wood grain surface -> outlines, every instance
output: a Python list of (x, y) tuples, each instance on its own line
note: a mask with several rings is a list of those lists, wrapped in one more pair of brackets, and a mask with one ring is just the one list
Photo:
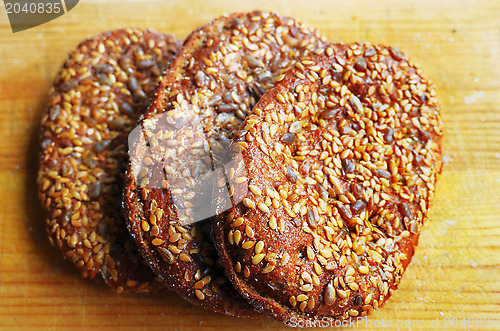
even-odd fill
[(448, 329), (489, 329), (500, 328), (500, 18), (500, 2), (491, 0), (440, 1), (436, 0), (402, 1), (334, 1), (274, 0), (238, 2), (233, 0), (201, 1), (164, 0), (156, 1), (82, 0), (72, 11), (48, 23), (13, 35), (2, 3), (0, 10), (0, 328), (67, 329), (73, 328), (152, 329), (277, 329), (285, 327), (265, 317), (255, 320), (246, 320), (222, 316), (191, 306), (169, 291), (154, 295), (116, 295), (105, 287), (84, 279), (49, 245), (41, 217), (35, 182), (39, 121), (51, 82), (67, 54), (84, 38), (103, 31), (125, 26), (149, 27), (185, 38), (192, 29), (223, 13), (264, 9), (295, 17), (317, 28), (332, 41), (369, 41), (397, 46), (408, 54), (437, 86), (446, 132), (444, 140), (445, 167), (439, 181), (431, 219), (424, 227), (416, 254), (398, 290), (385, 306), (359, 325), (356, 329), (431, 329), (435, 326)]

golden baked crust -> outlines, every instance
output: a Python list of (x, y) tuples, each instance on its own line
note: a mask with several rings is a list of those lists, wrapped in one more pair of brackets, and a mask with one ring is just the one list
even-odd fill
[(50, 93), (47, 109), (41, 120), (41, 149), (38, 179), (40, 200), (45, 211), (47, 229), (50, 241), (77, 267), (84, 277), (99, 279), (120, 293), (126, 291), (146, 292), (164, 287), (144, 262), (127, 230), (121, 209), (123, 178), (127, 161), (127, 136), (147, 107), (151, 96), (164, 71), (170, 64), (182, 43), (177, 38), (151, 30), (121, 29), (98, 35), (82, 42), (69, 56), (56, 78)]
[[(323, 43), (318, 33), (291, 19), (267, 12), (252, 12), (221, 17), (194, 31), (186, 41), (182, 50), (163, 79), (135, 141), (131, 142), (132, 150), (131, 164), (128, 171), (125, 198), (130, 230), (144, 255), (171, 288), (184, 298), (203, 307), (226, 314), (241, 316), (257, 316), (252, 307), (240, 297), (215, 262), (217, 255), (208, 239), (211, 226), (210, 219), (193, 224), (193, 205), (203, 199), (197, 181), (213, 169), (244, 119), (263, 93), (274, 85), (277, 76), (295, 60)], [(180, 206), (175, 206), (175, 199), (181, 202)]]
[[(434, 88), (421, 74), (420, 70), (395, 48), (368, 44), (335, 44), (298, 62), (277, 85), (262, 97), (245, 121), (243, 135), (232, 144), (232, 149), (241, 154), (243, 163), (233, 171), (230, 180), (234, 192), (245, 192), (239, 186), (249, 187), (242, 202), (215, 218), (213, 228), (221, 264), (234, 285), (258, 310), (290, 325), (305, 322), (312, 326), (321, 326), (330, 319), (345, 319), (363, 316), (382, 305), (397, 287), (405, 270), (413, 255), (422, 224), (427, 219), (437, 175), (441, 170), (441, 146), (442, 127)], [(246, 181), (237, 181), (241, 168), (246, 171)]]

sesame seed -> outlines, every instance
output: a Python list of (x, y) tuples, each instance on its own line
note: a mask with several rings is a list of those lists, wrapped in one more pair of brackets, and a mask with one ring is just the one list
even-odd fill
[(314, 269), (316, 273), (316, 274), (321, 275), (322, 273), (322, 269), (320, 265), (316, 262), (314, 264)]
[(358, 268), (358, 269), (361, 274), (368, 274), (369, 272), (369, 268), (366, 266), (363, 265)]
[(350, 309), (348, 312), (349, 315), (355, 317), (356, 315), (357, 317), (359, 313), (358, 311), (354, 309)]
[(267, 255), (265, 254), (256, 254), (252, 259), (252, 264), (256, 265), (260, 263), (264, 258)]
[(309, 283), (313, 282), (312, 281), (312, 279), (310, 275), (310, 274), (304, 271), (303, 273), (302, 271), (301, 277), (303, 280)]
[(170, 243), (174, 243), (180, 240), (182, 236), (180, 233), (175, 233), (170, 236), (168, 240)]
[(235, 179), (235, 183), (238, 184), (242, 183), (247, 181), (249, 179), (246, 177), (239, 177)]
[(244, 220), (242, 217), (240, 217), (236, 219), (232, 222), (231, 227), (237, 227), (243, 224)]
[(271, 215), (269, 221), (269, 226), (272, 230), (276, 230), (277, 228), (277, 222), (275, 217), (273, 216), (275, 215)]
[(253, 241), (246, 241), (242, 244), (242, 248), (244, 249), (248, 249), (252, 248), (255, 244), (255, 242)]
[(364, 302), (365, 305), (371, 304), (370, 303), (372, 299), (372, 293), (370, 293), (365, 297)]
[(313, 285), (311, 284), (304, 284), (306, 285), (302, 285), (300, 288), (300, 290), (304, 292), (308, 292), (312, 290), (313, 289)]
[(191, 257), (187, 254), (182, 253), (182, 254), (179, 255), (180, 260), (184, 262), (192, 262), (192, 261)]
[(200, 300), (204, 300), (205, 298), (205, 296), (202, 291), (201, 291), (197, 289), (196, 291), (195, 289), (195, 293), (196, 297)]
[(299, 294), (296, 298), (296, 299), (298, 302), (302, 302), (309, 299), (309, 297), (308, 296), (303, 294)]
[(357, 283), (351, 282), (352, 283), (348, 283), (348, 286), (351, 290), (356, 291), (359, 289), (359, 285)]
[(239, 230), (235, 230), (233, 234), (233, 238), (235, 245), (239, 245), (241, 238), (241, 232)]
[(246, 279), (247, 278), (250, 276), (250, 271), (248, 267), (249, 266), (245, 266), (243, 270), (243, 275)]
[(255, 234), (252, 228), (250, 228), (247, 224), (245, 227), (245, 234), (250, 238), (254, 238)]
[(250, 185), (248, 186), (249, 188), (255, 195), (260, 196), (262, 195), (262, 191), (261, 190), (258, 186), (254, 185)]
[(157, 238), (156, 238), (152, 240), (152, 244), (156, 246), (162, 245), (164, 242), (164, 240)]
[(264, 247), (264, 243), (263, 241), (259, 241), (255, 246), (255, 254), (260, 254), (262, 251)]
[(258, 209), (265, 213), (269, 213), (270, 211), (266, 204), (262, 202), (259, 202), (258, 205)]
[(244, 198), (243, 200), (243, 204), (247, 207), (251, 209), (255, 209), (255, 204), (252, 200), (248, 198)]
[[(180, 252), (179, 248), (173, 245), (169, 245), (168, 248), (173, 254), (180, 254), (181, 250)], [(156, 239), (158, 239), (157, 237)], [(161, 240), (160, 238), (159, 240)]]
[(264, 274), (270, 273), (270, 272), (274, 270), (275, 266), (276, 265), (268, 263), (264, 268), (261, 273)]
[(307, 256), (309, 260), (314, 260), (316, 256), (313, 249), (309, 246), (307, 246), (306, 253), (307, 251)]

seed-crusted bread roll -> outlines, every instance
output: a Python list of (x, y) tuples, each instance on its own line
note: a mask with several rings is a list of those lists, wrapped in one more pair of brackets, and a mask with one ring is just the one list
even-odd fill
[(123, 176), (127, 162), (127, 138), (130, 131), (147, 108), (150, 98), (163, 73), (172, 61), (182, 42), (170, 35), (161, 34), (152, 30), (122, 29), (101, 34), (84, 41), (71, 53), (54, 81), (46, 111), (41, 120), (41, 149), (38, 179), (40, 200), (45, 211), (47, 228), (50, 240), (78, 269), (84, 277), (99, 279), (120, 293), (130, 291), (146, 292), (164, 287), (143, 260), (126, 228), (121, 207), (123, 182)]
[[(296, 63), (277, 85), (262, 97), (244, 123), (244, 131), (231, 148), (242, 157), (242, 162), (233, 168), (229, 179), (234, 192), (247, 192), (242, 201), (214, 219), (214, 233), (221, 264), (235, 287), (260, 311), (290, 325), (324, 325), (325, 319), (346, 319), (365, 315), (382, 305), (397, 287), (414, 253), (421, 227), (428, 216), (437, 176), (441, 169), (441, 141), (442, 127), (434, 88), (417, 67), (395, 48), (369, 44), (337, 44), (326, 47), (319, 55), (313, 54)], [(241, 171), (245, 172), (244, 180), (239, 180)]]
[(210, 199), (210, 192), (202, 192), (202, 181), (210, 182), (209, 174), (219, 162), (220, 158), (243, 121), (264, 92), (274, 86), (277, 77), (296, 60), (325, 43), (317, 32), (289, 18), (266, 12), (253, 12), (220, 17), (193, 32), (162, 81), (146, 117), (136, 135), (136, 139), (131, 141), (132, 153), (125, 192), (125, 199), (130, 231), (144, 255), (167, 284), (184, 298), (203, 307), (225, 314), (243, 316), (257, 316), (253, 308), (240, 297), (215, 262), (217, 255), (209, 240), (211, 220), (200, 221), (211, 216), (211, 203), (200, 207), (200, 201)]

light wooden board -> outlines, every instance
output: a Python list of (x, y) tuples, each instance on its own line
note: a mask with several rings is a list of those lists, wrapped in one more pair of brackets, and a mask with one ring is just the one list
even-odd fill
[(500, 2), (491, 0), (445, 1), (431, 0), (409, 1), (285, 1), (273, 0), (240, 2), (219, 0), (194, 1), (170, 0), (152, 1), (86, 0), (80, 2), (72, 11), (53, 21), (26, 31), (12, 34), (4, 7), (0, 8), (0, 328), (71, 328), (170, 329), (281, 328), (280, 324), (264, 317), (257, 320), (246, 320), (221, 316), (192, 306), (170, 292), (153, 295), (115, 295), (106, 288), (81, 278), (47, 242), (37, 198), (35, 182), (39, 118), (52, 80), (69, 51), (84, 38), (102, 31), (125, 26), (149, 27), (185, 38), (192, 29), (223, 13), (260, 9), (273, 10), (299, 19), (317, 28), (332, 41), (368, 41), (396, 46), (407, 52), (437, 86), (446, 130), (444, 141), (445, 168), (439, 181), (431, 219), (423, 230), (419, 248), (396, 294), (359, 329), (380, 329), (384, 324), (388, 329), (429, 328), (437, 324), (448, 329), (469, 329), (486, 328), (488, 318), (500, 321)]

